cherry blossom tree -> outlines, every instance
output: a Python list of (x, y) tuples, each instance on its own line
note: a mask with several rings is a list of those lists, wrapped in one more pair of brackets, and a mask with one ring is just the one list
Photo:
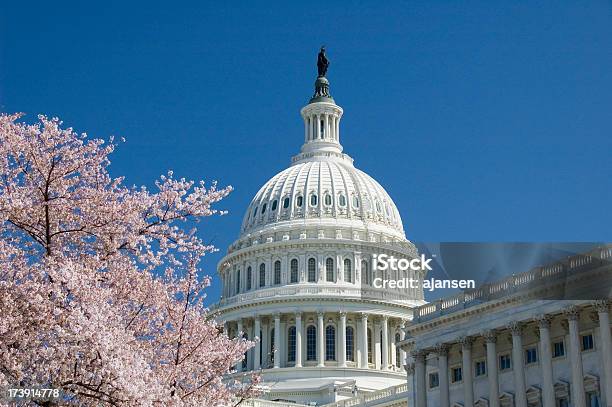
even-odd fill
[(39, 116), (37, 124), (18, 123), (20, 115), (0, 115), (0, 385), (59, 387), (64, 392), (62, 404), (95, 405), (173, 405), (224, 406), (236, 404), (256, 393), (258, 376), (226, 378), (253, 343), (240, 338), (230, 339), (204, 305), (205, 289), (210, 283), (209, 277), (202, 277), (198, 264), (201, 257), (215, 249), (197, 236), (193, 226), (201, 218), (222, 213), (212, 206), (229, 194), (232, 187), (223, 188), (174, 178), (171, 172), (156, 181), (156, 190), (124, 186), (123, 179), (109, 176), (109, 156), (117, 145), (61, 128), (60, 120)]

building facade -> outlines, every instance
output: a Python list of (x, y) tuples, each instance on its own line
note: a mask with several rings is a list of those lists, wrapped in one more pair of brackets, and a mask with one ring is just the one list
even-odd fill
[[(406, 239), (400, 215), (393, 201), (383, 187), (367, 174), (355, 168), (352, 158), (344, 153), (340, 140), (340, 122), (343, 111), (329, 94), (329, 81), (320, 75), (315, 82), (315, 94), (300, 112), (304, 123), (303, 143), (300, 153), (293, 157), (290, 166), (273, 177), (261, 187), (246, 210), (239, 235), (217, 267), (223, 283), (223, 297), (214, 308), (231, 336), (241, 336), (259, 341), (236, 367), (237, 372), (261, 371), (265, 399), (290, 402), (324, 404), (372, 393), (395, 386), (405, 386), (404, 354), (395, 344), (403, 338), (402, 328), (411, 317), (413, 308), (424, 304), (422, 289), (377, 289), (373, 285), (372, 255), (384, 253), (400, 258), (414, 258), (417, 254), (414, 245)], [(422, 278), (419, 272), (410, 271), (399, 277)]]
[[(610, 317), (612, 245), (601, 248), (484, 286), (478, 289), (422, 306), (414, 310), (414, 320), (406, 328), (407, 338), (398, 345), (410, 354), (407, 365), (410, 406), (455, 407), (459, 406), (494, 407), (595, 407), (612, 405), (612, 351)], [(605, 298), (600, 300), (563, 300), (561, 295), (572, 298)]]

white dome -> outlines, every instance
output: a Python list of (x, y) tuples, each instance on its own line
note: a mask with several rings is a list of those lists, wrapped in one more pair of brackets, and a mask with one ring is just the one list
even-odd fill
[(400, 215), (392, 199), (379, 183), (365, 173), (353, 167), (351, 158), (345, 157), (316, 157), (299, 161), (276, 175), (263, 185), (252, 200), (243, 219), (242, 235), (267, 229), (289, 221), (302, 220), (306, 223), (320, 224), (322, 219), (337, 220), (339, 226), (367, 229), (370, 227), (383, 228), (389, 233), (401, 238), (405, 237)]

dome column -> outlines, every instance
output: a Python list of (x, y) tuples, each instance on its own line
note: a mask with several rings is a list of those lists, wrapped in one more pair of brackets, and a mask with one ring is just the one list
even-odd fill
[(259, 370), (261, 366), (260, 360), (261, 358), (261, 344), (260, 346), (262, 340), (261, 336), (261, 319), (259, 315), (256, 315), (254, 319), (254, 329), (253, 338), (259, 338), (259, 342), (255, 344), (254, 349), (254, 353), (253, 370)]
[[(241, 338), (243, 337), (243, 328), (242, 319), (238, 319), (237, 322), (237, 330), (236, 337)], [(240, 360), (236, 365), (236, 370), (237, 372), (241, 372), (242, 370), (242, 360)]]
[(321, 311), (317, 313), (317, 323), (318, 345), (319, 343), (318, 350), (318, 355), (317, 359), (318, 363), (317, 367), (324, 367), (325, 349), (325, 344), (324, 321), (324, 313)]
[(274, 351), (273, 349), (274, 355), (274, 368), (280, 368), (280, 363), (282, 344), (281, 342), (280, 313), (275, 313), (274, 316)]
[(381, 346), (382, 358), (382, 370), (388, 370), (389, 364), (388, 358), (389, 354), (388, 349), (389, 342), (388, 333), (388, 316), (383, 316), (382, 321), (382, 342)]
[(339, 367), (344, 368), (346, 367), (346, 312), (340, 312), (340, 316), (338, 336), (338, 340), (340, 344), (340, 349), (338, 357)]
[(295, 366), (297, 368), (302, 367), (303, 363), (302, 358), (302, 321), (301, 316), (303, 315), (299, 312), (296, 312), (295, 315), (296, 337)]
[(368, 351), (369, 353), (368, 344), (368, 315), (364, 313), (361, 316), (362, 336), (361, 345), (362, 350), (361, 353), (361, 368), (368, 369)]

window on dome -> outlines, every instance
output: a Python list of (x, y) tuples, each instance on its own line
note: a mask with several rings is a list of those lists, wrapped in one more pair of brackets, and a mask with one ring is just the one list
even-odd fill
[(346, 360), (349, 361), (354, 361), (354, 331), (353, 327), (349, 326), (346, 329)]
[(265, 214), (267, 205), (265, 202), (262, 206), (261, 214), (263, 214), (261, 215)]
[(258, 207), (256, 206), (253, 212), (253, 214), (252, 218), (255, 219), (256, 215), (257, 215)]
[(236, 292), (237, 294), (240, 293), (241, 284), (240, 280), (241, 276), (241, 274), (240, 270), (237, 270), (236, 279)]
[(332, 204), (332, 200), (331, 195), (327, 194), (325, 196), (325, 205), (327, 206), (331, 206)]
[(306, 342), (307, 347), (306, 352), (306, 360), (311, 361), (316, 360), (316, 328), (313, 324), (307, 327), (306, 334)]
[(339, 205), (343, 207), (346, 206), (346, 198), (345, 196), (341, 194), (338, 199), (339, 199)]
[(275, 351), (274, 353), (275, 345), (274, 341), (275, 339), (275, 330), (273, 327), (270, 331), (270, 347), (269, 351), (271, 362), (274, 363)]
[(285, 197), (287, 198), (284, 198), (283, 204), (283, 208), (286, 209), (289, 207), (290, 202), (290, 198), (289, 197)]
[(318, 199), (316, 194), (312, 194), (310, 198), (310, 206), (317, 206)]
[(400, 346), (397, 345), (398, 342), (400, 342), (401, 338), (399, 333), (396, 333), (395, 336), (395, 340), (396, 344), (395, 349), (395, 358), (396, 356), (395, 364), (397, 368), (401, 368), (402, 361), (401, 358), (401, 351)]
[(303, 198), (302, 196), (298, 196), (296, 199), (296, 206), (298, 207), (302, 207), (303, 203)]
[(387, 216), (390, 216), (390, 210), (389, 205), (386, 205), (386, 212)]
[(247, 269), (247, 285), (246, 289), (249, 290), (251, 289), (252, 283), (252, 268), (249, 266)]
[(331, 257), (326, 259), (326, 281), (331, 282), (335, 281), (334, 280), (334, 261)]
[(271, 206), (272, 211), (275, 211), (277, 208), (278, 201), (276, 200), (274, 200), (272, 204), (272, 208)]
[(335, 354), (336, 344), (335, 327), (332, 325), (328, 325), (326, 328), (326, 334), (325, 361), (334, 361), (336, 358)]
[(291, 262), (290, 269), (291, 267), (290, 274), (290, 282), (293, 283), (297, 283), (298, 281), (298, 260), (296, 259), (292, 259)]
[(367, 337), (368, 357), (368, 363), (373, 363), (373, 348), (372, 337), (372, 333), (371, 329), (368, 328), (367, 331)]
[(324, 120), (321, 120), (320, 127), (320, 133), (321, 137), (319, 138), (323, 139), (325, 134), (325, 129)]
[(313, 257), (308, 260), (308, 282), (316, 282), (316, 261)]
[[(245, 369), (247, 368), (248, 364), (248, 356), (249, 352), (248, 350), (244, 353), (244, 357), (242, 361), (242, 368)], [(246, 332), (243, 335), (243, 337), (247, 340), (250, 338)]]
[(353, 196), (353, 205), (355, 208), (359, 208), (359, 198), (357, 196)]
[(345, 259), (344, 262), (344, 281), (350, 283), (352, 283), (352, 267), (351, 260), (349, 259)]
[(379, 212), (380, 214), (381, 210), (381, 206), (379, 201), (375, 201), (377, 202), (375, 203), (377, 212)]
[(281, 263), (278, 259), (274, 264), (274, 284), (277, 285), (281, 284)]
[(362, 260), (361, 263), (361, 274), (362, 284), (370, 284), (370, 276), (368, 263), (366, 260)]
[(287, 348), (288, 350), (288, 362), (295, 362), (296, 360), (296, 328), (295, 326), (291, 326), (288, 330)]
[(259, 285), (260, 287), (264, 287), (266, 282), (265, 283), (266, 274), (265, 269), (265, 265), (263, 262), (261, 265), (260, 263), (259, 274)]

